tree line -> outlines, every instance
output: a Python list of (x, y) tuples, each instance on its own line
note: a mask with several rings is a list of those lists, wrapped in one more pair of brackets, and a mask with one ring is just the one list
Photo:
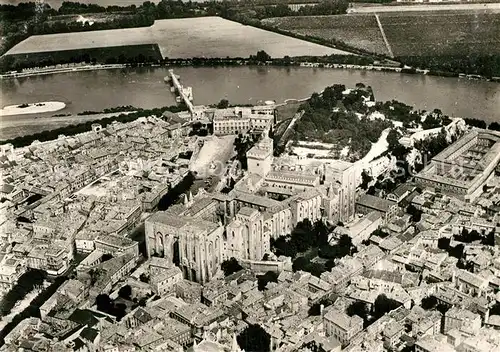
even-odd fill
[(4, 338), (22, 321), (29, 318), (35, 317), (40, 319), (40, 308), (59, 288), (69, 277), (64, 276), (60, 276), (55, 279), (51, 284), (51, 285), (44, 289), (31, 301), (30, 305), (21, 312), (14, 316), (14, 317), (0, 332), (0, 347), (5, 344)]
[(41, 287), (43, 283), (46, 278), (46, 274), (44, 271), (35, 269), (29, 269), (21, 275), (16, 283), (2, 298), (0, 302), (0, 316), (5, 316), (9, 314), (16, 304), (16, 303), (25, 298), (27, 294), (31, 292), (38, 287)]
[(258, 65), (281, 66), (300, 66), (303, 62), (318, 63), (320, 67), (330, 64), (343, 64), (365, 66), (372, 65), (375, 61), (371, 57), (351, 55), (326, 55), (321, 57), (311, 56), (290, 57), (286, 55), (282, 58), (273, 58), (263, 50), (258, 51), (256, 55), (245, 57), (220, 58), (216, 57), (210, 58), (199, 57), (187, 58), (162, 58), (160, 51), (157, 44), (146, 44), (142, 45), (133, 45), (116, 47), (94, 48), (23, 54), (8, 55), (0, 58), (0, 72), (21, 71), (28, 68), (39, 67), (51, 67), (56, 65), (79, 64), (95, 65), (100, 64), (120, 64), (132, 67), (157, 65), (164, 66), (181, 66), (204, 67)]
[(396, 58), (397, 61), (403, 62), (407, 65), (414, 67), (424, 68), (430, 70), (429, 75), (446, 76), (457, 77), (461, 74), (473, 74), (480, 75), (487, 78), (498, 77), (500, 76), (500, 55), (496, 54), (482, 55), (477, 54), (475, 55), (447, 56), (404, 56)]

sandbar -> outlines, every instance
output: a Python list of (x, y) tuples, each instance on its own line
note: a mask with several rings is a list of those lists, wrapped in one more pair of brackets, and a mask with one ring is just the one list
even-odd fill
[(0, 110), (0, 116), (7, 116), (29, 114), (42, 113), (59, 111), (65, 108), (66, 104), (62, 102), (51, 101), (47, 102), (42, 102), (27, 104), (11, 105), (7, 106)]

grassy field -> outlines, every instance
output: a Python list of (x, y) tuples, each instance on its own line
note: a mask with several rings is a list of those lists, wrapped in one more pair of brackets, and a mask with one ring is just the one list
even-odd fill
[(339, 40), (353, 47), (380, 54), (389, 55), (388, 51), (386, 47), (375, 17), (372, 13), (365, 15), (327, 16), (312, 16), (290, 17), (273, 18), (263, 20), (263, 23), (301, 35), (305, 35), (326, 40)]
[(223, 19), (219, 17), (204, 17), (198, 18), (163, 20), (158, 20), (150, 27), (57, 34), (36, 36), (30, 37), (8, 51), (7, 55), (52, 51), (71, 50), (122, 46), (127, 45), (158, 44), (163, 57), (179, 58), (206, 57), (210, 58), (231, 57), (248, 57), (260, 50), (264, 50), (273, 57), (312, 55), (320, 56), (332, 54), (350, 54), (339, 50), (282, 35)]
[[(492, 13), (485, 11), (441, 11), (429, 12), (386, 12), (378, 14), (389, 43), (395, 56), (467, 55), (471, 53), (482, 54), (500, 54), (500, 13)], [(388, 54), (386, 47), (374, 14), (350, 14), (338, 16), (325, 16), (274, 18), (263, 20), (268, 24), (293, 33), (308, 35), (322, 39), (342, 41), (354, 47), (380, 54)]]

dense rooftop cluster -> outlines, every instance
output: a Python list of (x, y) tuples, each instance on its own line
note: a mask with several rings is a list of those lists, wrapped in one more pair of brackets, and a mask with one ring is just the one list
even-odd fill
[[(129, 123), (113, 123), (104, 128), (94, 124), (92, 131), (16, 149), (8, 145), (1, 146), (2, 200), (0, 276), (2, 313), (13, 318), (2, 320), (3, 350), (47, 351), (155, 351), (386, 351), (497, 351), (500, 347), (500, 257), (498, 133), (477, 129), (468, 131), (462, 120), (454, 119), (444, 127), (410, 132), (389, 118), (383, 124), (400, 130), (396, 135), (385, 135), (390, 145), (386, 155), (351, 162), (330, 158), (316, 158), (287, 154), (276, 156), (268, 128), (275, 123), (271, 106), (248, 108), (263, 125), (244, 127), (237, 139), (226, 131), (218, 136), (190, 136), (191, 125), (177, 116), (145, 117)], [(418, 147), (429, 138), (442, 138), (441, 153), (433, 153), (431, 164), (415, 176), (394, 177), (396, 145), (403, 147), (407, 163), (418, 163)], [(472, 190), (463, 193), (444, 178), (427, 182), (431, 165), (460, 163), (474, 176)], [(209, 109), (200, 123), (206, 124), (230, 112), (233, 126), (246, 117), (238, 108)], [(350, 95), (338, 87), (327, 92), (344, 100)], [(392, 180), (392, 187), (380, 186), (385, 179)], [(310, 106), (326, 102), (312, 99)], [(244, 157), (245, 165), (236, 163)]]

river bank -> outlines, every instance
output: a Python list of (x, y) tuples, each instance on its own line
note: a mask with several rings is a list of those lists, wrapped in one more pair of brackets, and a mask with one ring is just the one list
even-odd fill
[(60, 65), (53, 67), (36, 68), (30, 69), (25, 69), (20, 72), (11, 72), (0, 74), (0, 79), (18, 78), (35, 76), (56, 74), (61, 73), (100, 70), (118, 69), (127, 67), (127, 64), (98, 64), (94, 65)]
[(21, 72), (11, 72), (0, 74), (0, 80), (30, 77), (66, 73), (105, 70), (111, 70), (142, 67), (206, 67), (260, 66), (287, 67), (321, 68), (332, 69), (342, 69), (366, 71), (377, 71), (425, 75), (441, 77), (449, 77), (462, 78), (472, 80), (481, 80), (500, 83), (500, 77), (487, 78), (479, 75), (470, 75), (462, 73), (437, 72), (426, 69), (413, 68), (408, 66), (402, 67), (390, 65), (370, 64), (366, 65), (346, 62), (340, 63), (319, 62), (307, 61), (290, 61), (283, 59), (274, 59), (264, 62), (258, 62), (251, 60), (239, 58), (233, 59), (178, 59), (166, 60), (162, 63), (154, 64), (106, 64), (84, 65), (58, 65), (53, 67), (49, 67), (30, 69), (26, 69)]
[[(175, 74), (179, 75), (182, 85), (193, 87), (194, 105), (210, 105), (226, 98), (231, 105), (261, 104), (267, 100), (274, 100), (278, 105), (289, 99), (298, 100), (310, 97), (312, 93), (321, 91), (332, 84), (343, 84), (347, 87), (354, 87), (358, 82), (373, 87), (378, 101), (397, 100), (413, 106), (417, 109), (431, 111), (438, 107), (445, 115), (480, 118), (488, 122), (500, 121), (500, 91), (497, 83), (464, 79), (384, 71), (291, 66), (286, 67), (260, 66), (203, 67), (174, 67)], [(168, 67), (128, 67), (124, 69), (85, 71), (9, 79), (2, 81), (2, 105), (15, 105), (45, 101), (60, 101), (66, 103), (66, 108), (56, 113), (2, 117), (1, 132), (12, 137), (36, 133), (54, 114), (77, 115), (85, 111), (102, 111), (111, 107), (130, 105), (139, 108), (147, 109), (176, 104), (175, 97), (164, 82), (164, 78), (168, 73)], [(63, 121), (55, 119), (51, 125), (54, 129), (75, 120), (69, 117)]]
[(58, 111), (63, 109), (67, 106), (64, 102), (50, 101), (42, 102), (27, 104), (24, 103), (20, 105), (12, 105), (6, 106), (0, 110), (0, 117), (7, 116), (13, 116), (29, 114), (39, 114)]

